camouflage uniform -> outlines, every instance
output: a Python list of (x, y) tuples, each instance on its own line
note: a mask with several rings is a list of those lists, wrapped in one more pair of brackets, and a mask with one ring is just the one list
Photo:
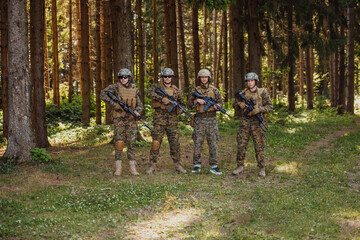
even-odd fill
[[(259, 168), (265, 167), (264, 162), (265, 157), (264, 153), (265, 143), (265, 133), (259, 125), (259, 122), (256, 116), (250, 116), (242, 117), (239, 127), (237, 135), (237, 141), (238, 145), (237, 154), (237, 166), (244, 166), (244, 161), (248, 143), (250, 136), (252, 136), (256, 154), (257, 164)], [(265, 123), (266, 121), (264, 114), (272, 111), (273, 107), (270, 97), (266, 89), (262, 88), (257, 88), (253, 93), (247, 88), (242, 92), (248, 100), (251, 98), (253, 98), (255, 102), (259, 106), (261, 113), (260, 113)], [(234, 108), (239, 108), (239, 103), (244, 100), (235, 99), (237, 100), (233, 103)]]
[(209, 148), (209, 162), (210, 166), (214, 166), (218, 164), (217, 142), (219, 138), (217, 117), (216, 116), (216, 111), (213, 106), (209, 108), (205, 113), (204, 109), (205, 105), (199, 105), (194, 102), (196, 98), (193, 94), (195, 93), (195, 89), (201, 94), (205, 96), (212, 97), (217, 100), (217, 104), (222, 107), (223, 101), (220, 91), (212, 85), (209, 84), (208, 87), (202, 85), (195, 88), (189, 95), (187, 105), (190, 110), (196, 107), (196, 113), (194, 123), (193, 142), (194, 140), (194, 150), (193, 161), (194, 165), (201, 165), (201, 149), (206, 136)]
[(178, 119), (179, 109), (175, 108), (172, 112), (168, 113), (168, 109), (171, 105), (171, 103), (165, 105), (162, 101), (165, 97), (155, 92), (157, 88), (161, 87), (170, 95), (174, 96), (176, 100), (181, 104), (184, 105), (182, 93), (176, 86), (167, 87), (162, 83), (158, 83), (151, 86), (148, 91), (147, 96), (148, 98), (152, 99), (152, 105), (155, 110), (155, 114), (153, 120), (153, 129), (151, 133), (152, 139), (153, 140), (152, 145), (150, 152), (150, 163), (156, 163), (158, 159), (159, 155), (159, 151), (162, 141), (165, 132), (166, 132), (168, 139), (170, 147), (170, 154), (174, 163), (180, 163), (180, 147), (179, 136)]
[(127, 153), (127, 157), (129, 161), (135, 161), (135, 145), (138, 127), (135, 118), (129, 113), (127, 113), (117, 106), (119, 104), (112, 101), (105, 91), (111, 92), (121, 100), (131, 105), (131, 108), (140, 114), (143, 109), (143, 105), (141, 101), (141, 97), (139, 91), (133, 83), (129, 83), (129, 86), (125, 86), (120, 83), (116, 83), (109, 86), (101, 91), (100, 98), (104, 101), (110, 103), (113, 107), (117, 107), (115, 111), (113, 108), (112, 112), (114, 127), (115, 151), (115, 161), (121, 161), (123, 146), (124, 146), (125, 141), (128, 147)]

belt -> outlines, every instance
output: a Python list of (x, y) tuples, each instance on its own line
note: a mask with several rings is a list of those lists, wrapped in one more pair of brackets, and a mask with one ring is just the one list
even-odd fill
[(205, 118), (216, 117), (216, 112), (214, 111), (209, 111), (211, 112), (196, 113), (195, 116), (197, 118)]

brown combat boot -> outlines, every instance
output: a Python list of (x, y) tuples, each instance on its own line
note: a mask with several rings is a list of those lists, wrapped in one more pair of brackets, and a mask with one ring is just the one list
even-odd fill
[(265, 177), (266, 176), (265, 167), (261, 167), (259, 170), (259, 175), (258, 173), (259, 177)]
[(115, 160), (116, 170), (114, 174), (116, 176), (120, 176), (122, 171), (122, 162), (121, 160), (117, 160), (116, 162)]
[(151, 173), (155, 172), (155, 163), (151, 163), (151, 164), (147, 171), (145, 172), (148, 174), (153, 174)]
[(130, 168), (130, 172), (131, 174), (137, 176), (135, 175), (139, 175), (139, 174), (136, 169), (136, 161), (129, 161)]
[(239, 166), (231, 173), (235, 176), (237, 176), (244, 172), (244, 166)]
[(175, 163), (175, 171), (182, 173), (186, 173), (187, 172), (180, 163)]

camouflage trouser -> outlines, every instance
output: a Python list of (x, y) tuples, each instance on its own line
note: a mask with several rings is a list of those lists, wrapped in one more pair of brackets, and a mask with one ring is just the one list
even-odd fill
[(150, 152), (150, 162), (155, 163), (157, 162), (159, 156), (159, 152), (160, 146), (162, 142), (165, 131), (166, 133), (170, 147), (170, 154), (172, 158), (174, 163), (180, 162), (180, 148), (179, 135), (179, 131), (177, 122), (174, 124), (162, 125), (154, 123), (154, 126), (151, 134), (152, 138), (153, 141), (157, 141), (159, 142), (159, 146), (157, 150), (151, 149)]
[(244, 166), (244, 161), (248, 143), (251, 135), (252, 136), (256, 155), (257, 163), (257, 167), (264, 167), (264, 161), (265, 157), (264, 153), (265, 143), (265, 134), (259, 125), (257, 119), (251, 118), (253, 119), (242, 119), (238, 130), (237, 137), (238, 148), (237, 151), (237, 166)]
[[(114, 133), (115, 145), (116, 145), (118, 141), (122, 141), (125, 142), (128, 148), (127, 151), (127, 157), (129, 161), (135, 161), (135, 145), (137, 133), (137, 125), (136, 121), (123, 120), (120, 118), (115, 118), (114, 121)], [(122, 150), (120, 151), (115, 147), (115, 160), (121, 160), (122, 152)]]
[(197, 164), (201, 164), (201, 149), (204, 142), (206, 136), (209, 148), (209, 162), (210, 166), (213, 165), (217, 165), (218, 163), (217, 142), (219, 137), (218, 130), (218, 123), (216, 117), (203, 118), (195, 118), (194, 125), (193, 139), (194, 143), (194, 152), (193, 161), (194, 165)]

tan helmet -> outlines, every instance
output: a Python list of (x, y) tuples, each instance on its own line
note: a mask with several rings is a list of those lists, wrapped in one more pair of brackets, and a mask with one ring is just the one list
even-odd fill
[(248, 72), (250, 73), (247, 73), (245, 77), (245, 81), (252, 80), (257, 80), (255, 81), (259, 82), (259, 79), (257, 74), (253, 72)]
[(209, 77), (209, 81), (211, 77), (211, 74), (209, 70), (207, 69), (201, 69), (198, 73), (198, 78), (201, 77)]

